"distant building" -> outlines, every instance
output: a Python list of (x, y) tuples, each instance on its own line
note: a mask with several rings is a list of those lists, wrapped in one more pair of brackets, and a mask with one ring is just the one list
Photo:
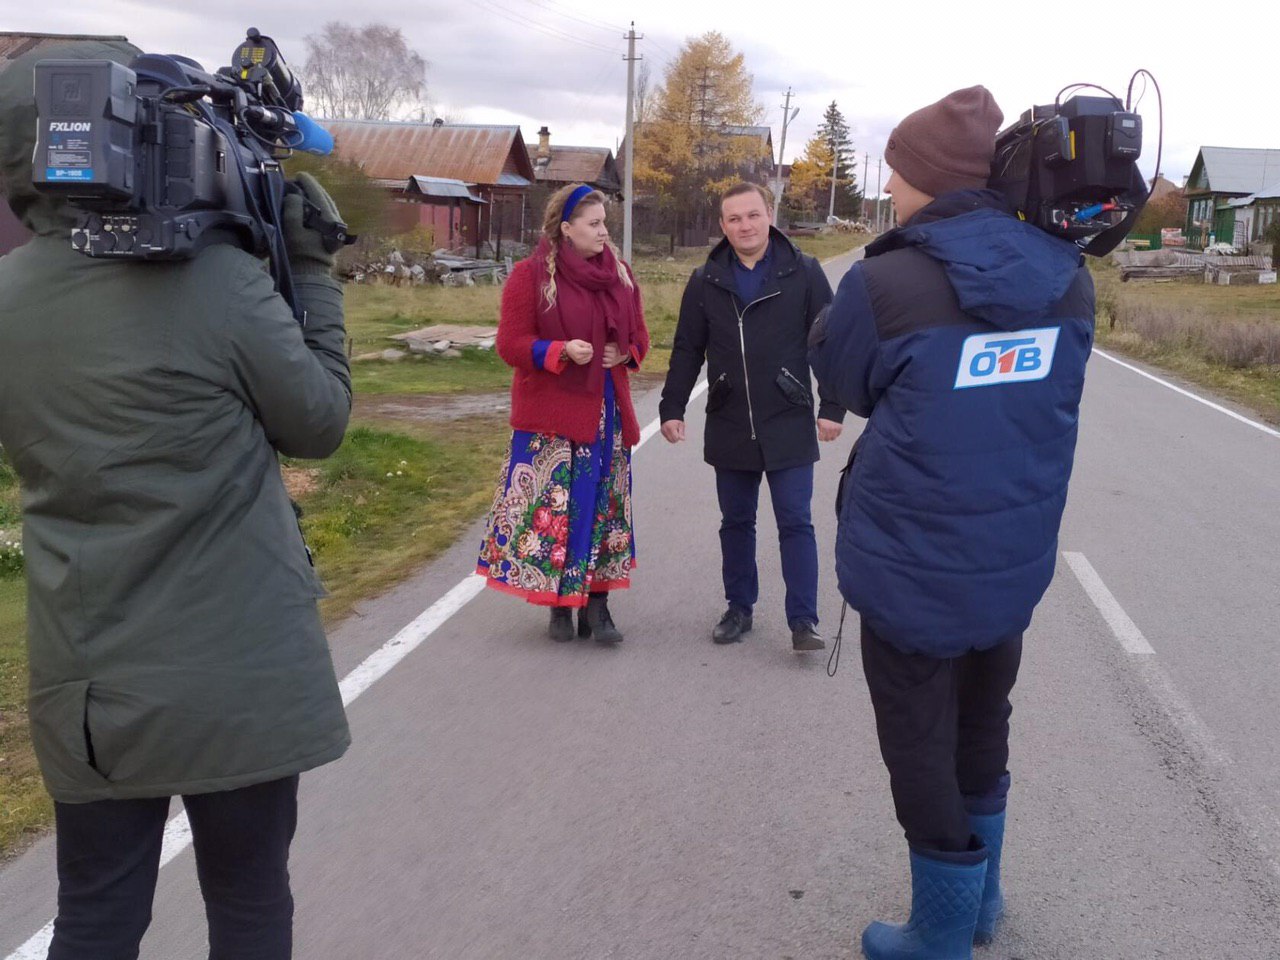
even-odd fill
[(537, 183), (553, 191), (569, 184), (587, 184), (614, 200), (622, 200), (623, 190), (617, 163), (611, 150), (607, 148), (595, 147), (552, 145), (549, 127), (543, 126), (538, 132), (539, 140), (536, 150), (530, 150), (530, 159), (535, 172)]
[[(0, 72), (5, 71), (14, 60), (33, 50), (77, 40), (110, 41), (128, 41), (124, 36), (105, 36), (27, 33), (0, 32)], [(31, 235), (10, 209), (2, 194), (0, 194), (0, 256), (26, 242)]]
[[(1238, 207), (1231, 202), (1253, 196), (1274, 186), (1280, 186), (1280, 149), (1201, 147), (1184, 190), (1189, 202), (1185, 232), (1191, 246), (1203, 246), (1211, 234), (1216, 242), (1234, 243)], [(1242, 243), (1249, 241), (1247, 236), (1242, 238)]]
[(1149, 192), (1148, 202), (1157, 202), (1173, 194), (1182, 194), (1182, 189), (1166, 178), (1162, 175), (1156, 178), (1153, 183), (1148, 184)]
[[(318, 120), (334, 136), (336, 157), (357, 163), (370, 178), (388, 187), (396, 200), (421, 201), (424, 207), (437, 206), (430, 200), (433, 181), (457, 181), (467, 188), (469, 197), (454, 196), (461, 208), (473, 200), (479, 204), (474, 236), (465, 236), (465, 245), (472, 246), (486, 241), (498, 248), (503, 240), (521, 240), (526, 226), (528, 193), (535, 180), (535, 173), (519, 127), (459, 124), (353, 120)], [(422, 196), (413, 198), (415, 188)], [(410, 182), (423, 179), (416, 187)], [(419, 211), (425, 219), (429, 212)]]
[(480, 214), (486, 204), (464, 181), (454, 179), (413, 175), (407, 182), (374, 179), (373, 183), (391, 192), (398, 202), (391, 209), (389, 218), (393, 232), (402, 233), (424, 226), (432, 229), (437, 247), (456, 249), (475, 246), (475, 237), (480, 236)]
[(1234, 229), (1232, 242), (1242, 248), (1252, 243), (1258, 243), (1266, 240), (1266, 233), (1273, 223), (1280, 221), (1280, 175), (1276, 180), (1261, 190), (1244, 198), (1229, 201), (1228, 206), (1233, 210)]

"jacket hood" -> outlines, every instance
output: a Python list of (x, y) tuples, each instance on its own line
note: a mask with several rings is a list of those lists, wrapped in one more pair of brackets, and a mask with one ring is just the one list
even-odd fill
[(1073, 243), (1056, 238), (1010, 214), (1000, 194), (989, 190), (965, 190), (943, 195), (918, 212), (908, 223), (879, 239), (868, 250), (869, 256), (904, 247), (913, 247), (942, 263), (963, 311), (1005, 329), (1018, 329), (1039, 322), (1051, 306), (1066, 294), (1081, 263), (1082, 253)]
[(16, 216), (37, 235), (53, 235), (69, 232), (75, 221), (75, 214), (64, 201), (37, 192), (32, 184), (32, 166), (37, 118), (33, 79), (34, 64), (45, 59), (112, 60), (124, 64), (131, 62), (141, 51), (126, 41), (71, 41), (66, 44), (37, 48), (13, 61), (0, 75), (0, 186)]

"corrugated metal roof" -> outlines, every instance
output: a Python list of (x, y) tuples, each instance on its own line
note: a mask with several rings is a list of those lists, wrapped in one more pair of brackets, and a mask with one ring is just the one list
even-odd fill
[(492, 185), (503, 183), (504, 169), (512, 159), (524, 175), (526, 186), (534, 177), (519, 127), (448, 124), (439, 125), (385, 121), (346, 120), (318, 120), (334, 136), (336, 156), (359, 163), (370, 178), (406, 181), (417, 175), (460, 180), (467, 183)]
[(531, 185), (532, 181), (530, 179), (514, 174), (505, 172), (500, 175), (497, 185), (511, 187), (526, 187)]
[(603, 180), (615, 187), (620, 187), (611, 168), (612, 151), (607, 148), (568, 146), (551, 146), (551, 158), (545, 167), (536, 168), (538, 180), (565, 183), (579, 183), (592, 184)]
[(1200, 153), (1209, 187), (1214, 193), (1236, 193), (1251, 194), (1280, 178), (1280, 149), (1231, 148), (1227, 147), (1202, 147)]
[(38, 47), (59, 45), (66, 42), (87, 40), (100, 41), (128, 41), (125, 36), (111, 36), (63, 34), (0, 32), (0, 71), (7, 66), (6, 61), (11, 61)]
[(458, 198), (481, 204), (486, 202), (473, 194), (466, 183), (460, 180), (445, 178), (422, 176), (413, 176), (410, 181), (415, 185), (418, 192), (428, 196), (443, 198)]
[(766, 141), (771, 140), (771, 127), (765, 126), (727, 126), (723, 128), (723, 132), (731, 136), (746, 136), (757, 137)]
[(1261, 190), (1247, 197), (1231, 200), (1226, 206), (1233, 207), (1247, 207), (1261, 200), (1268, 200), (1280, 198), (1280, 178)]

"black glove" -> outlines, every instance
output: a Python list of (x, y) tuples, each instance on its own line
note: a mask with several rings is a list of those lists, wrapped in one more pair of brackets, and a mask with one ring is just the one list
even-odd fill
[(333, 200), (317, 180), (309, 173), (301, 173), (295, 182), (288, 184), (282, 207), (282, 225), (286, 248), (293, 273), (330, 273), (333, 267), (336, 253), (343, 246), (354, 242), (355, 236), (349, 233)]

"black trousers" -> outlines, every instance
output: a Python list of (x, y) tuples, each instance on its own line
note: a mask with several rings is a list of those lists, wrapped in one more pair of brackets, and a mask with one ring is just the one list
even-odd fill
[[(206, 906), (211, 960), (287, 960), (291, 956), (293, 904), (287, 867), (288, 851), (296, 828), (298, 780), (296, 776), (226, 792), (183, 797), (193, 836), (198, 878)], [(55, 805), (59, 887), (58, 911), (48, 960), (137, 960), (139, 944), (150, 922), (169, 797)]]
[(1014, 636), (992, 648), (949, 659), (902, 653), (863, 625), (861, 637), (863, 667), (872, 702), (883, 759), (888, 769), (896, 813), (911, 846), (923, 850), (958, 852), (970, 850), (969, 814), (994, 814), (1003, 810), (1009, 785), (1008, 764), (1009, 719), (1012, 709), (1008, 698), (1016, 680), (1022, 652), (1022, 635)]

